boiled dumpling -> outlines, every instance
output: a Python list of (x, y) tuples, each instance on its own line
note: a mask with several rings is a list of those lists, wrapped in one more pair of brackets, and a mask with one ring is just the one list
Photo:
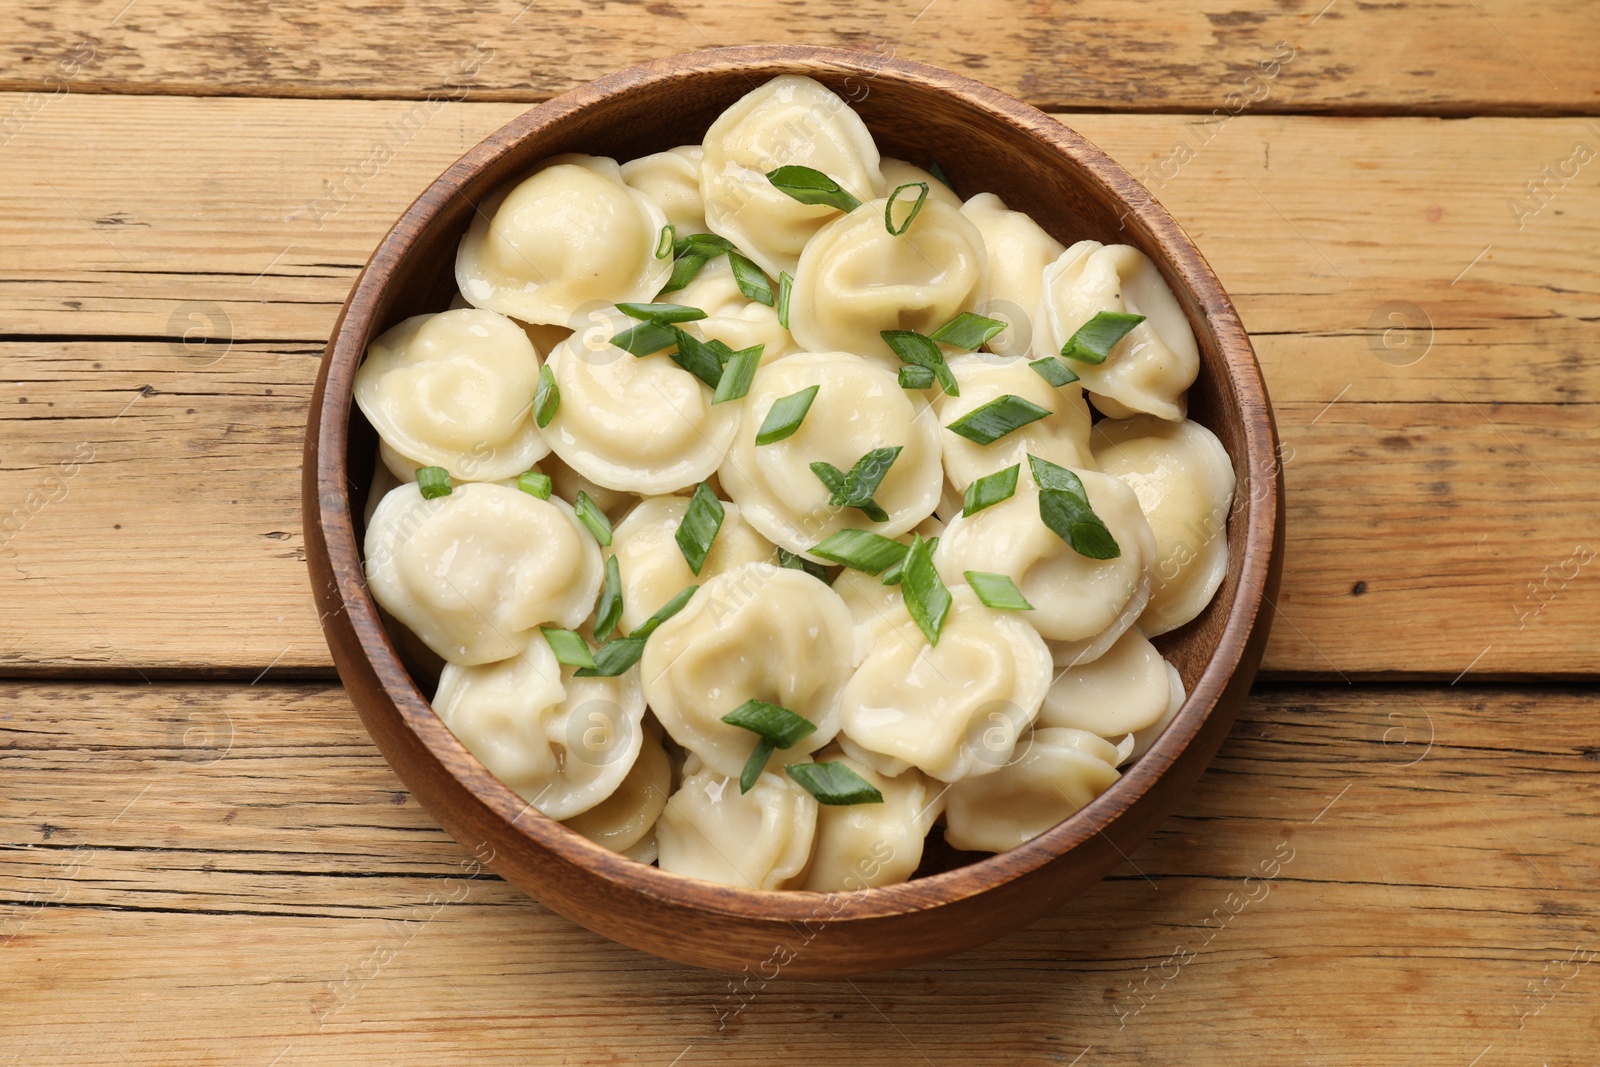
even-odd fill
[(1154, 637), (1190, 622), (1210, 603), (1226, 575), (1228, 564), (1227, 528), (1235, 486), (1235, 474), (1227, 452), (1212, 432), (1190, 420), (1174, 423), (1147, 416), (1126, 420), (1104, 420), (1096, 426), (1094, 436), (1096, 466), (1128, 483), (1137, 495), (1155, 536), (1156, 548), (1152, 571), (1150, 601), (1140, 618), (1141, 628)]
[[(886, 196), (902, 186), (920, 182), (929, 185), (929, 199), (938, 200), (958, 209), (962, 207), (961, 199), (950, 187), (933, 176), (930, 172), (903, 160), (885, 157), (880, 162)], [(901, 198), (915, 199), (918, 191), (913, 188), (901, 194)]]
[(759, 562), (745, 564), (705, 581), (680, 612), (661, 625), (645, 646), (641, 671), (649, 704), (670, 737), (717, 774), (738, 776), (757, 742), (754, 732), (722, 722), (722, 717), (752, 699), (778, 705), (810, 721), (817, 729), (790, 748), (773, 753), (773, 765), (794, 761), (830, 742), (839, 729), (839, 698), (851, 673), (855, 634), (849, 610), (831, 588), (804, 572)]
[(605, 487), (580, 474), (562, 461), (559, 456), (552, 452), (539, 462), (537, 469), (551, 478), (553, 493), (568, 502), (576, 502), (578, 492), (583, 492), (614, 522), (620, 521), (639, 501), (640, 497), (634, 494)]
[(829, 753), (817, 761), (842, 763), (883, 794), (883, 802), (842, 805), (819, 805), (811, 861), (800, 888), (823, 892), (855, 891), (906, 881), (920, 864), (926, 836), (943, 808), (943, 784), (930, 781), (913, 769), (891, 778), (880, 774), (864, 764)]
[[(962, 491), (979, 478), (1019, 463), (1026, 469), (1029, 453), (1069, 469), (1093, 468), (1090, 440), (1091, 415), (1077, 383), (1055, 388), (1021, 360), (1004, 360), (988, 354), (973, 354), (948, 361), (960, 387), (960, 395), (934, 397), (942, 430), (942, 449), (947, 477), (955, 490)], [(962, 416), (1006, 394), (1018, 396), (1052, 412), (1050, 416), (1031, 422), (989, 444), (978, 444), (946, 428)]]
[(1119, 557), (1100, 561), (1079, 554), (1041, 520), (1039, 491), (1026, 464), (1013, 497), (969, 516), (953, 518), (935, 549), (934, 562), (947, 585), (962, 582), (967, 569), (1009, 576), (1035, 609), (1023, 613), (1030, 624), (1051, 643), (1056, 663), (1064, 665), (1092, 662), (1133, 624), (1149, 599), (1149, 569), (1156, 543), (1132, 490), (1117, 478), (1087, 470), (1076, 470), (1091, 506), (1120, 547)]
[(1010, 759), (1017, 739), (1033, 722), (1051, 682), (1053, 668), (1048, 648), (1020, 612), (991, 610), (983, 605), (969, 587), (963, 584), (951, 587), (952, 603), (936, 644), (931, 647), (902, 604), (893, 606), (891, 618), (875, 626), (873, 647), (846, 686), (841, 703), (842, 746), (848, 754), (883, 774), (898, 775), (911, 766), (945, 782), (995, 771)]
[(1056, 728), (1035, 729), (1019, 747), (1020, 757), (1012, 764), (991, 775), (964, 780), (953, 785), (946, 796), (945, 839), (958, 850), (1005, 852), (1032, 839), (1084, 807), (1119, 779), (1117, 746), (1087, 731)]
[(579, 331), (552, 352), (547, 362), (560, 392), (560, 405), (543, 433), (553, 451), (579, 474), (611, 489), (649, 495), (669, 493), (707, 479), (722, 462), (740, 425), (741, 403), (712, 404), (712, 390), (661, 351), (639, 358), (611, 344), (610, 339), (638, 323), (614, 310), (599, 324)]
[(385, 462), (401, 480), (413, 476), (416, 467), (441, 466), (458, 480), (491, 481), (522, 474), (549, 451), (531, 412), (540, 369), (539, 354), (518, 325), (491, 311), (464, 309), (409, 317), (374, 340), (354, 378), (353, 397), (383, 442)]
[(688, 285), (666, 297), (676, 303), (700, 309), (708, 313), (706, 318), (682, 324), (686, 331), (703, 340), (719, 340), (737, 352), (758, 344), (762, 345), (761, 363), (765, 364), (790, 351), (794, 346), (789, 331), (780, 325), (775, 308), (750, 299), (739, 289), (727, 256), (720, 256), (708, 262)]
[(461, 294), (474, 305), (533, 323), (579, 327), (589, 306), (651, 300), (670, 275), (671, 257), (655, 256), (667, 218), (649, 197), (625, 184), (618, 164), (610, 158), (570, 154), (550, 158), (521, 181), (489, 197), (479, 207), (456, 255), (456, 278)]
[(590, 810), (615, 793), (627, 777), (641, 751), (645, 703), (636, 670), (614, 678), (574, 677), (575, 668), (559, 664), (546, 641), (531, 641), (520, 655), (500, 662), (468, 667), (445, 666), (432, 708), (468, 750), (497, 777), (540, 811), (554, 819), (566, 819)]
[[(643, 729), (638, 755), (622, 781), (607, 798), (586, 811), (565, 820), (567, 826), (595, 843), (648, 863), (655, 858), (654, 828), (671, 792), (672, 770), (670, 760), (661, 743), (649, 729)], [(637, 671), (630, 671), (626, 676), (637, 684)], [(642, 852), (638, 849), (641, 844), (648, 846)]]
[(683, 589), (706, 581), (743, 564), (757, 561), (776, 562), (776, 548), (744, 521), (737, 504), (723, 503), (724, 518), (697, 577), (691, 569), (675, 536), (691, 501), (686, 496), (651, 497), (641, 501), (615, 529), (609, 554), (618, 558), (623, 604), (620, 629), (625, 633), (637, 628)]
[(1128, 629), (1104, 654), (1092, 662), (1067, 669), (1057, 677), (1046, 696), (1038, 721), (1040, 726), (1086, 730), (1106, 738), (1118, 738), (1150, 727), (1166, 713), (1171, 695), (1166, 662), (1137, 626)]
[(749, 792), (741, 794), (737, 776), (721, 776), (708, 767), (687, 776), (669, 801), (656, 826), (659, 866), (663, 870), (741, 888), (772, 890), (792, 888), (786, 884), (801, 874), (809, 858), (817, 820), (817, 800), (782, 773), (764, 772)]
[(1124, 763), (1140, 758), (1152, 747), (1174, 720), (1186, 700), (1186, 694), (1182, 678), (1175, 666), (1169, 662), (1164, 664), (1168, 682), (1168, 703), (1161, 717), (1151, 725), (1132, 734), (1134, 744), (1131, 750), (1124, 759)]
[(817, 81), (798, 75), (778, 76), (747, 94), (721, 114), (705, 133), (701, 180), (708, 229), (734, 243), (775, 279), (782, 272), (794, 273), (803, 247), (822, 226), (840, 214), (835, 207), (801, 204), (771, 184), (766, 173), (783, 166), (805, 166), (828, 175), (859, 200), (867, 201), (886, 195), (879, 154), (869, 131), (845, 101)]
[(603, 574), (600, 547), (566, 503), (552, 497), (548, 502), (516, 489), (490, 483), (462, 483), (448, 495), (428, 500), (413, 482), (392, 490), (378, 505), (365, 538), (366, 576), (375, 600), (449, 663), (472, 665), (507, 659), (523, 651), (541, 624), (574, 629), (588, 616), (595, 602)]
[(1072, 360), (1068, 361), (1094, 399), (1107, 398), (1106, 413), (1145, 412), (1173, 422), (1185, 418), (1185, 392), (1196, 378), (1199, 366), (1198, 349), (1189, 322), (1156, 266), (1143, 253), (1128, 245), (1104, 245), (1094, 241), (1080, 241), (1066, 250), (1043, 274), (1042, 323), (1035, 337), (1035, 356), (1056, 355), (1077, 330), (1100, 312), (1129, 312), (1147, 317), (1112, 348), (1103, 364)]
[(1004, 356), (1023, 356), (1029, 354), (1035, 334), (1045, 268), (1057, 260), (1066, 249), (1023, 212), (1012, 211), (993, 193), (978, 193), (961, 206), (961, 210), (982, 235), (989, 265), (989, 296), (980, 313), (1007, 323), (1007, 329), (991, 339), (987, 347), (993, 352)]
[[(885, 200), (873, 200), (825, 226), (806, 247), (794, 276), (789, 322), (797, 343), (808, 351), (844, 351), (871, 358), (893, 371), (901, 362), (880, 335), (885, 330), (910, 330), (929, 335), (962, 312), (975, 310), (987, 299), (988, 263), (981, 234), (956, 207), (931, 197), (903, 234), (891, 234), (885, 226)], [(904, 193), (896, 203), (897, 221), (908, 207)]]
[(678, 237), (706, 232), (703, 203), (700, 194), (700, 173), (703, 150), (699, 145), (685, 145), (667, 151), (651, 154), (623, 163), (620, 169), (623, 180), (630, 186), (651, 199), (663, 212), (667, 222), (673, 226)]
[[(803, 553), (842, 528), (867, 529), (890, 538), (911, 530), (933, 513), (942, 489), (938, 424), (924, 397), (901, 389), (894, 375), (857, 355), (834, 353), (794, 353), (758, 370), (746, 401), (747, 414), (719, 474), (731, 498), (739, 504), (745, 519), (774, 543), (792, 552)], [(831, 494), (809, 465), (816, 461), (827, 462), (847, 473), (869, 450), (898, 446), (902, 448), (873, 497), (888, 515), (887, 522), (875, 522), (858, 508), (830, 505)], [(820, 387), (796, 433), (782, 440), (759, 447), (754, 441), (774, 402), (815, 385)]]

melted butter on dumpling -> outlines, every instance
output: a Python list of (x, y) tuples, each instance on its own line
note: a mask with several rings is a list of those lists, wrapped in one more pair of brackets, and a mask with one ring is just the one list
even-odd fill
[[(895, 375), (862, 358), (845, 353), (794, 353), (759, 369), (746, 400), (747, 413), (718, 476), (750, 524), (779, 546), (801, 554), (842, 528), (865, 529), (891, 538), (910, 530), (931, 515), (940, 498), (943, 483), (938, 424), (924, 397), (901, 389)], [(830, 492), (809, 467), (812, 462), (825, 461), (846, 472), (871, 449), (898, 446), (902, 448), (873, 497), (888, 515), (888, 522), (875, 522), (859, 509), (832, 506)], [(754, 441), (774, 402), (816, 384), (820, 388), (796, 433), (782, 440), (759, 447)]]
[(615, 160), (571, 153), (550, 158), (517, 183), (495, 193), (481, 204), (457, 252), (456, 277), (460, 292), (471, 304), (533, 323), (579, 327), (585, 306), (650, 300), (670, 276), (671, 256), (658, 259), (655, 252), (667, 219), (653, 200), (627, 185)]
[(838, 730), (839, 697), (851, 673), (855, 634), (849, 610), (831, 588), (805, 572), (757, 562), (745, 564), (705, 581), (682, 610), (660, 626), (646, 643), (641, 668), (648, 703), (671, 738), (718, 774), (738, 776), (758, 741), (751, 731), (722, 722), (722, 717), (752, 699), (779, 705), (813, 723), (817, 729), (790, 748), (774, 752), (774, 765), (798, 760), (829, 742)]
[(775, 279), (782, 272), (794, 273), (803, 248), (822, 226), (841, 213), (834, 207), (802, 204), (770, 184), (766, 173), (783, 166), (804, 166), (826, 173), (859, 200), (866, 201), (885, 195), (879, 153), (867, 128), (845, 101), (814, 79), (784, 74), (751, 91), (723, 112), (705, 133), (701, 178), (707, 225), (712, 232), (729, 239)]
[(1020, 757), (996, 773), (955, 783), (946, 795), (945, 838), (950, 845), (962, 850), (1003, 852), (1025, 843), (1086, 806), (1119, 779), (1117, 747), (1087, 731), (1056, 728), (1035, 729), (1018, 747)]
[(375, 511), (364, 544), (368, 584), (376, 601), (448, 662), (469, 666), (515, 657), (538, 635), (538, 625), (575, 628), (591, 613), (603, 575), (599, 545), (576, 518), (570, 506), (555, 498), (545, 501), (516, 489), (492, 483), (459, 483), (449, 495), (427, 500), (412, 482), (388, 492)]
[(617, 556), (623, 602), (621, 629), (625, 633), (637, 628), (685, 587), (701, 584), (744, 564), (754, 562), (776, 562), (776, 548), (744, 521), (737, 504), (723, 503), (724, 518), (697, 577), (691, 569), (675, 536), (690, 503), (689, 497), (651, 497), (640, 502), (614, 530), (613, 543), (607, 554)]
[(740, 793), (738, 776), (727, 777), (706, 767), (686, 777), (655, 825), (660, 869), (722, 884), (764, 890), (784, 889), (802, 873), (809, 858), (816, 825), (818, 803), (809, 793), (782, 773), (764, 772), (749, 793)]
[[(910, 330), (929, 335), (962, 312), (977, 309), (987, 297), (988, 262), (981, 234), (956, 207), (931, 196), (902, 235), (889, 234), (885, 224), (886, 200), (873, 200), (826, 225), (806, 247), (794, 276), (789, 324), (797, 342), (808, 351), (844, 351), (871, 358), (889, 370), (897, 370), (901, 362), (880, 335), (885, 330)], [(896, 218), (903, 220), (913, 198), (904, 193), (895, 203)]]
[[(1081, 389), (1075, 382), (1055, 388), (1024, 362), (985, 354), (973, 354), (948, 361), (961, 390), (954, 398), (935, 391), (935, 403), (942, 428), (942, 449), (946, 473), (953, 490), (962, 491), (979, 478), (1019, 463), (1025, 470), (1029, 453), (1069, 469), (1093, 468), (1090, 444), (1091, 417)], [(988, 444), (976, 443), (946, 428), (957, 419), (1004, 395), (1014, 395), (1044, 408), (1053, 414), (1025, 425)]]
[(993, 193), (978, 193), (961, 206), (961, 213), (973, 223), (982, 236), (989, 264), (989, 297), (980, 313), (1007, 323), (1007, 328), (991, 340), (987, 347), (996, 354), (1008, 356), (1027, 356), (1040, 325), (1037, 319), (1043, 288), (1043, 271), (1066, 250), (1025, 213), (1011, 210)]
[(458, 480), (489, 481), (515, 476), (531, 468), (549, 449), (533, 420), (531, 402), (540, 370), (539, 353), (516, 323), (491, 311), (463, 309), (409, 317), (373, 340), (354, 379), (353, 398), (379, 434), (386, 462), (402, 480), (412, 477), (417, 466), (441, 466)]

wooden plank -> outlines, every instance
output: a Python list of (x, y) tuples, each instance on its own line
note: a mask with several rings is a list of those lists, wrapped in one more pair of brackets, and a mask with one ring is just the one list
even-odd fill
[(471, 849), (445, 839), (380, 761), (339, 690), (312, 686), (47, 684), (4, 685), (0, 743), (0, 964), (11, 1008), (0, 1020), (0, 1055), (26, 1063), (318, 1063), (349, 1060), (381, 1033), (388, 1058), (408, 1063), (632, 1063), (761, 1062), (946, 1063), (1356, 1062), (1380, 1064), (1584, 1062), (1596, 1039), (1596, 928), (1593, 691), (1556, 689), (1268, 687), (1258, 692), (1214, 765), (1178, 814), (1110, 880), (1029, 930), (942, 963), (839, 983), (778, 976), (732, 990), (728, 979), (655, 961), (571, 926), (489, 875), (470, 879)]
[[(1600, 26), (1594, 6), (1582, 0), (1393, 4), (1282, 0), (1272, 10), (1234, 0), (1045, 4), (1020, 0), (968, 3), (748, 4), (725, 0), (675, 0), (654, 4), (587, 4), (574, 0), (501, 0), (484, 10), (452, 10), (421, 21), (407, 12), (381, 12), (355, 2), (272, 4), (223, 12), (174, 0), (22, 0), (0, 9), (0, 88), (56, 91), (329, 97), (414, 98), (470, 92), (474, 99), (536, 100), (646, 59), (714, 46), (750, 43), (752, 31), (766, 40), (856, 48), (948, 66), (1045, 107), (1212, 111), (1254, 96), (1257, 110), (1503, 114), (1593, 113), (1600, 81), (1588, 49)], [(1264, 82), (1247, 82), (1275, 57), (1293, 57)]]
[[(1544, 188), (1542, 210), (1522, 187), (1600, 133), (1584, 120), (1241, 118), (1214, 130), (1182, 117), (1064, 115), (1147, 181), (1206, 251), (1254, 334), (1280, 419), (1289, 489), (1288, 568), (1267, 669), (1286, 673), (1410, 673), (1440, 677), (1593, 672), (1600, 615), (1592, 584), (1595, 412), (1600, 272), (1587, 250), (1600, 243), (1600, 198), (1581, 180)], [(8, 544), (28, 576), (7, 579), (22, 608), (0, 622), (0, 666), (14, 674), (78, 666), (124, 671), (305, 671), (327, 667), (300, 565), (295, 473), (299, 430), (320, 344), (361, 261), (402, 206), (456, 155), (520, 109), (508, 104), (451, 104), (400, 144), (389, 162), (333, 200), (321, 184), (357, 170), (410, 106), (388, 102), (62, 98), (0, 153), (0, 317), (11, 340), (0, 347), (0, 499), (10, 513), (86, 441), (98, 457), (72, 479), (68, 499), (40, 510)], [(163, 178), (131, 186), (118, 168)], [(1197, 153), (1173, 172), (1178, 143)], [(1507, 202), (1523, 197), (1521, 225)]]

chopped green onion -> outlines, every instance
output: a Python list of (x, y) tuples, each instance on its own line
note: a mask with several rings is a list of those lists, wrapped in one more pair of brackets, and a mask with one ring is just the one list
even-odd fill
[(969, 351), (974, 351), (1006, 329), (1007, 324), (1003, 321), (967, 312), (963, 312), (929, 336), (935, 343), (946, 344)]
[(452, 494), (452, 483), (448, 471), (439, 465), (416, 468), (416, 478), (419, 491), (424, 499), (433, 499)]
[(700, 586), (694, 585), (683, 589), (639, 627), (629, 634), (629, 639), (644, 639), (651, 635), (660, 625), (682, 610)]
[(768, 180), (776, 188), (800, 203), (829, 206), (847, 212), (854, 210), (861, 202), (829, 176), (815, 169), (797, 165), (790, 165), (777, 168), (767, 173)]
[(779, 289), (777, 301), (777, 311), (780, 326), (785, 330), (789, 329), (790, 309), (792, 296), (793, 278), (788, 272), (780, 272), (779, 281)]
[(707, 313), (702, 309), (674, 303), (658, 302), (660, 303), (620, 303), (615, 306), (627, 316), (639, 320), (665, 325), (700, 320), (707, 317)]
[(519, 476), (517, 482), (518, 489), (542, 500), (549, 500), (553, 489), (552, 479), (547, 475), (530, 470)]
[(798, 554), (790, 552), (780, 547), (778, 551), (778, 555), (780, 566), (787, 569), (802, 570), (827, 584), (828, 578), (826, 566), (808, 559)]
[(662, 228), (654, 253), (656, 259), (664, 259), (671, 255), (676, 237), (675, 227), (669, 223)]
[(1037, 360), (1031, 361), (1028, 365), (1051, 385), (1055, 387), (1060, 387), (1079, 380), (1079, 376), (1069, 367), (1058, 358), (1053, 356), (1048, 356)]
[(1010, 577), (1005, 575), (978, 571), (965, 571), (964, 576), (978, 598), (988, 608), (1001, 610), (1034, 610)]
[(947, 187), (954, 191), (954, 186), (946, 173), (938, 161), (934, 159), (930, 159), (928, 170), (931, 175)]
[(1092, 559), (1102, 560), (1118, 558), (1121, 554), (1120, 547), (1104, 523), (1092, 509), (1081, 480), (1074, 472), (1029, 454), (1030, 467), (1039, 490), (1039, 510), (1041, 521), (1079, 554)]
[(732, 242), (718, 235), (703, 232), (684, 236), (674, 243), (674, 255), (681, 258), (686, 255), (695, 255), (708, 260), (732, 250), (734, 246)]
[(610, 546), (613, 540), (611, 523), (605, 514), (583, 490), (579, 490), (574, 507), (576, 516), (593, 535), (602, 546)]
[(541, 368), (534, 397), (533, 408), (536, 425), (541, 429), (546, 428), (553, 419), (560, 405), (561, 396), (559, 387), (556, 383), (553, 371), (547, 363)]
[(641, 358), (667, 348), (675, 343), (676, 337), (672, 326), (658, 322), (648, 321), (622, 331), (610, 339), (611, 344)]
[(760, 363), (764, 345), (758, 344), (733, 353), (728, 358), (712, 397), (712, 405), (745, 398)]
[[(899, 186), (893, 190), (887, 198), (884, 212), (886, 229), (890, 235), (899, 236), (905, 233), (922, 209), (930, 193), (930, 186), (924, 182), (911, 182)], [(920, 192), (901, 226), (897, 230), (893, 220), (893, 211), (895, 203), (901, 192), (916, 187)]]
[(777, 705), (752, 699), (722, 717), (723, 722), (752, 731), (777, 748), (789, 748), (816, 730), (816, 725), (799, 714)]
[[(901, 560), (885, 570), (881, 576), (881, 583), (886, 586), (893, 586), (902, 584), (906, 557), (902, 556)], [(937, 548), (939, 537), (935, 536), (927, 539), (928, 550), (930, 554)]]
[(1097, 313), (1076, 331), (1061, 349), (1061, 356), (1092, 364), (1103, 363), (1114, 346), (1134, 328), (1145, 320), (1145, 316), (1122, 312), (1102, 312)]
[(715, 348), (710, 344), (695, 337), (676, 326), (669, 326), (677, 341), (676, 351), (670, 357), (683, 368), (714, 389), (719, 385), (723, 371), (722, 362)]
[(595, 667), (577, 670), (578, 677), (614, 677), (622, 674), (636, 664), (642, 656), (647, 638), (664, 622), (680, 611), (699, 587), (689, 585), (639, 627), (626, 637), (615, 637), (594, 652)]
[(787, 395), (774, 402), (768, 411), (756, 435), (755, 442), (757, 446), (768, 445), (792, 436), (799, 428), (819, 390), (820, 385), (813, 385), (795, 393)]
[(932, 646), (937, 644), (941, 629), (951, 607), (952, 599), (932, 562), (930, 545), (916, 534), (905, 559), (901, 587), (909, 614)]
[(811, 469), (830, 491), (830, 503), (835, 506), (858, 508), (874, 521), (886, 522), (889, 516), (872, 498), (904, 446), (884, 446), (869, 451), (856, 462), (848, 474), (823, 461), (817, 461), (810, 464)]
[(809, 549), (811, 554), (871, 575), (878, 575), (887, 568), (903, 560), (907, 553), (907, 546), (884, 536), (864, 530), (842, 529)]
[(701, 482), (695, 488), (686, 511), (675, 533), (675, 539), (692, 572), (699, 576), (725, 517), (725, 508), (706, 482)]
[(935, 382), (934, 372), (928, 367), (908, 364), (900, 367), (898, 373), (898, 382), (901, 388), (911, 390), (920, 390), (930, 388)]
[(729, 360), (735, 353), (727, 344), (716, 338), (710, 338), (705, 343), (715, 354), (720, 365), (726, 367)]
[(711, 257), (693, 254), (679, 256), (674, 262), (672, 271), (667, 282), (660, 291), (661, 295), (683, 289), (699, 274)]
[(903, 363), (925, 367), (932, 371), (946, 394), (953, 396), (959, 396), (959, 387), (938, 345), (929, 338), (913, 331), (892, 330), (881, 331), (880, 335)]
[(775, 300), (771, 284), (764, 272), (755, 263), (736, 251), (731, 250), (727, 253), (735, 281), (743, 295), (748, 299), (770, 307), (774, 305)]
[(571, 630), (541, 626), (540, 630), (560, 663), (573, 666), (592, 669), (596, 667), (595, 659), (587, 643), (581, 635)]
[(741, 794), (748, 793), (758, 780), (776, 746), (764, 739), (758, 741), (741, 772), (739, 781)]
[(884, 803), (882, 793), (841, 762), (821, 763), (790, 764), (785, 767), (786, 773), (816, 798), (819, 803), (827, 805), (850, 805), (864, 803)]
[(597, 604), (597, 616), (593, 633), (598, 641), (605, 642), (612, 636), (620, 620), (623, 608), (619, 562), (615, 554), (606, 558), (604, 578)]
[(847, 475), (844, 471), (825, 461), (813, 461), (808, 466), (830, 492), (832, 499), (842, 496)]
[(1013, 394), (1004, 394), (965, 414), (946, 426), (948, 430), (981, 445), (990, 444), (1023, 426), (1053, 414), (1049, 410)]
[(978, 478), (967, 487), (964, 493), (962, 515), (969, 516), (1012, 497), (1016, 490), (1020, 469), (1020, 462), (1000, 471)]

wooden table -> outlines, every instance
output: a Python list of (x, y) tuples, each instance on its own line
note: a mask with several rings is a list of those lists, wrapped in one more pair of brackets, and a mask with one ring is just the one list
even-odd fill
[[(1600, 831), (1594, 677), (1600, 634), (1597, 416), (1600, 213), (1600, 9), (1590, 0), (1448, 0), (1438, 4), (1224, 0), (779, 3), (768, 0), (501, 0), (482, 9), (291, 0), (215, 7), (190, 0), (10, 0), (0, 14), (0, 687), (0, 1064), (695, 1063), (1354, 1063), (1474, 1065), (1594, 1063), (1600, 1040)], [(303, 567), (297, 469), (305, 406), (322, 346), (354, 275), (391, 220), (450, 160), (534, 101), (644, 57), (755, 40), (860, 46), (953, 67), (1058, 113), (1142, 177), (1205, 250), (1252, 331), (1280, 419), (1288, 494), (1288, 554), (1277, 624), (1256, 696), (1212, 769), (1176, 817), (1097, 890), (1023, 933), (936, 965), (838, 983), (780, 977), (743, 988), (617, 947), (558, 918), (485, 872), (419, 809), (371, 746), (330, 670)]]

